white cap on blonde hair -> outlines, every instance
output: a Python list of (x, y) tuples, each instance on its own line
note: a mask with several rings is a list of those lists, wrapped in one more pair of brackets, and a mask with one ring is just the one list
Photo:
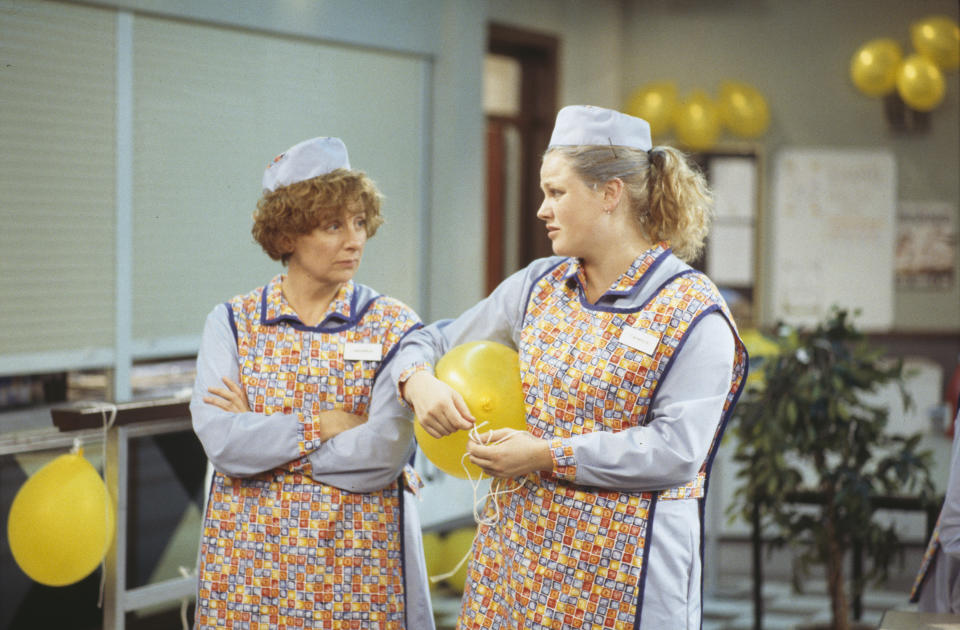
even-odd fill
[(613, 110), (594, 106), (575, 105), (562, 108), (558, 114), (548, 148), (560, 146), (622, 146), (647, 151), (652, 148), (650, 126), (645, 120)]
[(264, 172), (262, 182), (263, 191), (274, 191), (278, 188), (326, 174), (338, 169), (350, 169), (347, 150), (341, 139), (333, 137), (317, 137), (299, 143), (277, 156)]

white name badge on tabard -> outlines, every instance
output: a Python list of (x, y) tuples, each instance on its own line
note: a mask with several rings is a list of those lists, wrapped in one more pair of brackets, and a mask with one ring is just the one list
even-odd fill
[(619, 341), (632, 348), (651, 356), (653, 355), (660, 341), (660, 335), (651, 331), (634, 327), (628, 326), (623, 328), (620, 336)]
[(380, 361), (382, 357), (382, 344), (378, 343), (355, 343), (349, 342), (345, 344), (344, 357), (345, 360), (357, 360)]

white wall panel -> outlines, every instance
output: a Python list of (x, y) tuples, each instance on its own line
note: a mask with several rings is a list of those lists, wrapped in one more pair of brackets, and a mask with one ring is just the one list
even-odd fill
[(115, 12), (39, 1), (27, 2), (0, 0), (0, 153), (0, 336), (0, 356), (9, 355), (15, 368), (17, 354), (78, 351), (112, 345), (114, 318), (113, 236), (114, 232), (114, 48)]

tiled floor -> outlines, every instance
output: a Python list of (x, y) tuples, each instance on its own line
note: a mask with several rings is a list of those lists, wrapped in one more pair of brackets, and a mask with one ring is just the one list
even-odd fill
[[(789, 583), (769, 582), (763, 587), (764, 603), (763, 630), (792, 630), (803, 623), (829, 622), (829, 603), (824, 585), (814, 582), (807, 585), (803, 594), (794, 593)], [(753, 630), (754, 618), (750, 581), (746, 578), (724, 579), (724, 587), (705, 597), (703, 630)], [(864, 596), (862, 622), (876, 627), (887, 610), (907, 607), (906, 594), (902, 591), (869, 590)], [(457, 614), (459, 610), (459, 595), (449, 590), (442, 588), (434, 592), (433, 603), (437, 624), (437, 630), (451, 630), (455, 627)]]

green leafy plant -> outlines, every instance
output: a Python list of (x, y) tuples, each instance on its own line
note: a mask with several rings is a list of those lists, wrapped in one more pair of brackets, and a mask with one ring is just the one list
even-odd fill
[[(763, 358), (762, 369), (753, 377), (735, 410), (732, 432), (737, 439), (735, 458), (741, 467), (737, 474), (739, 482), (730, 511), (751, 522), (753, 510), (758, 508), (763, 531), (772, 533), (775, 547), (787, 543), (798, 546), (801, 572), (806, 573), (812, 563), (824, 566), (830, 599), (833, 630), (849, 630), (849, 596), (861, 592), (866, 582), (885, 580), (891, 560), (902, 551), (894, 527), (876, 522), (871, 498), (884, 495), (918, 495), (924, 500), (934, 500), (930, 475), (931, 453), (919, 449), (921, 435), (895, 436), (886, 431), (889, 409), (870, 401), (870, 394), (884, 384), (896, 384), (907, 401), (902, 363), (885, 358), (882, 349), (871, 347), (862, 333), (855, 328), (847, 311), (835, 307), (824, 321), (811, 330), (779, 325), (776, 336), (777, 351)], [(857, 544), (872, 563), (848, 595), (844, 571), (846, 553)], [(793, 500), (803, 491), (815, 491), (822, 501), (812, 509)]]

